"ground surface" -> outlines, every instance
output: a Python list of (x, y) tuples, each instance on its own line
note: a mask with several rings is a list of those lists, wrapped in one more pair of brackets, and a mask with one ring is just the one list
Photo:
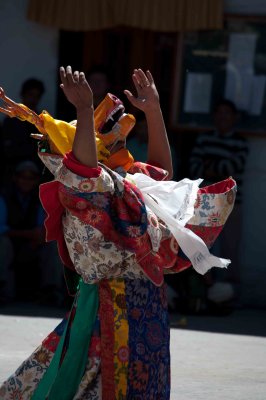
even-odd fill
[[(191, 316), (185, 317), (178, 315), (171, 315), (171, 354), (172, 376), (172, 389), (171, 400), (266, 400), (266, 310), (238, 310), (228, 316), (223, 317)], [(64, 310), (40, 307), (24, 304), (17, 304), (10, 307), (1, 307), (0, 312), (0, 383), (4, 380), (31, 352), (40, 342), (56, 325), (64, 314)]]

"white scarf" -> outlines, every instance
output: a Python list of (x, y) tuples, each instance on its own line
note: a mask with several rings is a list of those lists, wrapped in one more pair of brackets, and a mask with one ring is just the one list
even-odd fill
[(185, 228), (186, 223), (194, 216), (194, 206), (197, 196), (198, 188), (203, 179), (194, 180), (184, 179), (178, 182), (172, 181), (157, 181), (143, 174), (137, 173), (130, 178), (142, 193), (146, 206), (153, 211), (155, 215), (163, 221), (171, 232), (177, 241), (184, 254), (188, 257), (196, 271), (201, 274), (205, 274), (210, 268), (215, 267), (225, 268), (230, 264), (230, 260), (219, 258), (211, 254), (203, 240), (188, 228)]

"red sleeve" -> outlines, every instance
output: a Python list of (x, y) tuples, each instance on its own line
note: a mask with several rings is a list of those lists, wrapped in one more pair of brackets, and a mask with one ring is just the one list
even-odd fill
[(75, 157), (72, 151), (71, 151), (67, 153), (66, 153), (64, 157), (63, 163), (69, 170), (77, 175), (88, 178), (96, 178), (100, 176), (101, 171), (101, 167), (98, 167), (94, 168), (86, 166), (80, 163)]

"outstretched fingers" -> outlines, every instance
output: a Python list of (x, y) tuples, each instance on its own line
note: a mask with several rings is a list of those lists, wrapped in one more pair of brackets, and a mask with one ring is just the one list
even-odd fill
[(75, 71), (73, 73), (71, 66), (67, 66), (66, 69), (64, 67), (60, 67), (60, 74), (61, 82), (60, 86), (62, 89), (66, 97), (74, 106), (79, 107), (91, 107), (92, 103), (93, 95), (92, 91), (87, 81), (83, 72)]
[(62, 82), (62, 85), (66, 84), (66, 73), (65, 68), (61, 66), (59, 70), (61, 82)]
[(134, 72), (135, 77), (138, 84), (141, 89), (145, 88), (150, 86), (150, 82), (148, 78), (142, 69), (135, 69)]
[(135, 98), (132, 93), (132, 92), (128, 90), (124, 90), (124, 93), (129, 101), (132, 103), (133, 102)]
[(79, 80), (82, 85), (88, 85), (88, 83), (85, 76), (84, 72), (80, 72), (79, 76)]
[(86, 79), (84, 72), (80, 72), (79, 75), (79, 83), (81, 84), (81, 88), (84, 89), (90, 88), (88, 89), (92, 90), (91, 89)]
[(84, 72), (74, 71), (73, 73), (71, 66), (67, 66), (66, 69), (64, 67), (60, 67), (60, 76), (62, 84), (60, 85), (62, 88), (67, 85), (72, 85), (78, 83), (87, 84), (87, 83)]
[(128, 90), (124, 90), (124, 93), (129, 101), (134, 107), (142, 109), (140, 107), (141, 103), (145, 102), (145, 98), (140, 96), (140, 95), (138, 92), (138, 97), (136, 97)]
[(73, 84), (75, 82), (74, 79), (71, 66), (67, 66), (66, 69), (66, 79), (68, 84)]
[(72, 68), (71, 66), (67, 66), (66, 69), (64, 67), (60, 67), (60, 70), (59, 68), (61, 82), (62, 82), (60, 86), (62, 88), (66, 88), (66, 86), (72, 85), (79, 81), (79, 73), (78, 71), (72, 72)]
[(75, 71), (73, 74), (73, 79), (76, 83), (80, 81), (79, 80), (80, 75), (79, 71)]
[(148, 70), (147, 69), (146, 74), (148, 79), (150, 83), (150, 84), (154, 84), (154, 80), (152, 75), (150, 71)]

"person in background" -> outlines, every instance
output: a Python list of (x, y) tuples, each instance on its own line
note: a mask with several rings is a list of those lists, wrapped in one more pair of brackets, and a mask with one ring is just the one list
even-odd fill
[(38, 187), (40, 179), (40, 173), (36, 164), (29, 160), (19, 163), (16, 167), (12, 182), (3, 188), (0, 198), (0, 253), (1, 257), (0, 278), (0, 302), (7, 303), (15, 298), (21, 300), (37, 300), (37, 295), (39, 300), (46, 302), (48, 298), (55, 303), (59, 304), (63, 296), (62, 292), (63, 282), (62, 269), (57, 265), (60, 263), (55, 245), (50, 243), (45, 243), (45, 237), (44, 222), (45, 214), (40, 202), (39, 197)]
[[(36, 143), (30, 138), (30, 134), (32, 131), (32, 126), (30, 123), (22, 121), (16, 118), (12, 118), (6, 117), (3, 122), (0, 141), (4, 167), (2, 171), (2, 181), (5, 183), (12, 176), (16, 164), (24, 160), (33, 160), (37, 165), (42, 166), (36, 154), (37, 150)], [(21, 88), (20, 95), (22, 103), (34, 111), (38, 113), (38, 105), (45, 90), (43, 83), (39, 79), (30, 78), (23, 83)]]
[(110, 77), (111, 75), (109, 71), (105, 66), (101, 65), (95, 65), (88, 70), (86, 74), (87, 78), (87, 80), (94, 94), (93, 100), (94, 108), (96, 108), (102, 101), (105, 97), (107, 92), (111, 91), (111, 81)]
[(148, 146), (148, 137), (147, 124), (146, 120), (145, 115), (141, 114), (137, 116), (136, 117), (136, 124), (132, 132), (132, 135), (128, 138), (127, 143), (127, 147), (136, 160), (142, 162), (147, 162)]
[[(140, 113), (136, 115), (136, 124), (134, 128), (132, 133), (127, 140), (127, 147), (130, 152), (134, 156), (135, 160), (146, 163), (149, 163), (148, 156), (148, 129), (146, 119), (144, 113)], [(173, 170), (173, 180), (177, 173), (177, 160), (175, 151), (169, 143), (171, 153)], [(156, 162), (156, 160), (153, 161)]]
[[(218, 253), (230, 259), (232, 263), (230, 268), (225, 271), (212, 271), (205, 277), (205, 281), (210, 288), (207, 291), (207, 296), (210, 301), (217, 304), (227, 302), (230, 298), (239, 296), (239, 289), (241, 277), (239, 253), (239, 245), (241, 240), (243, 215), (242, 210), (242, 191), (245, 167), (248, 154), (248, 144), (246, 139), (234, 130), (238, 119), (238, 111), (234, 103), (225, 99), (221, 99), (215, 106), (213, 114), (214, 130), (200, 135), (198, 137), (192, 151), (189, 164), (190, 168), (190, 177), (194, 179), (200, 177), (204, 178), (204, 185), (214, 184), (217, 180), (222, 180), (231, 176), (236, 180), (238, 187), (235, 206), (230, 219), (219, 237), (216, 248)], [(218, 215), (213, 215), (213, 225), (217, 224)]]

